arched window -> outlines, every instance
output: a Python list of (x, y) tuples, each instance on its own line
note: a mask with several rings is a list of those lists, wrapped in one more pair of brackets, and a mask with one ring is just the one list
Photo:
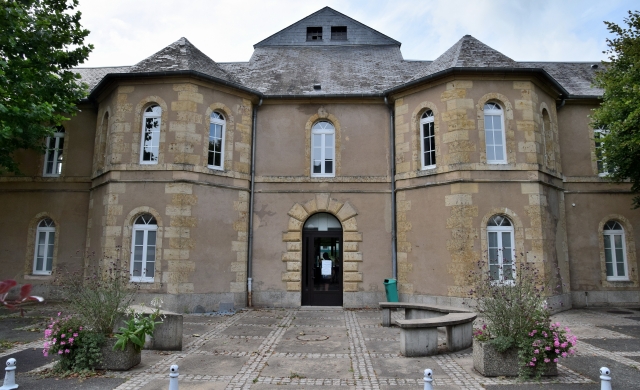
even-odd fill
[(53, 220), (49, 218), (45, 218), (40, 221), (37, 227), (36, 234), (36, 239), (34, 255), (33, 270), (33, 275), (50, 275), (52, 271), (53, 257), (55, 242), (55, 224)]
[(224, 159), (224, 137), (226, 124), (224, 116), (217, 112), (213, 112), (210, 117), (209, 143), (208, 156), (208, 167), (214, 169), (223, 169)]
[(135, 282), (153, 282), (155, 271), (156, 245), (157, 222), (151, 214), (143, 214), (136, 218), (133, 227), (131, 255), (131, 280)]
[(603, 231), (604, 246), (606, 270), (607, 280), (612, 281), (624, 281), (629, 280), (626, 257), (626, 248), (624, 230), (620, 223), (610, 220), (605, 225)]
[(157, 164), (158, 162), (160, 135), (161, 120), (162, 108), (158, 105), (152, 105), (145, 109), (142, 126), (142, 135), (140, 159), (140, 164)]
[(335, 175), (334, 167), (335, 155), (335, 127), (329, 122), (325, 121), (321, 121), (313, 124), (311, 138), (312, 136), (311, 146), (312, 148), (311, 159), (312, 170), (311, 177), (334, 177)]
[(603, 150), (604, 144), (603, 140), (609, 132), (609, 130), (603, 127), (598, 128), (594, 130), (595, 153), (597, 170), (599, 176), (608, 176), (608, 171), (605, 162)]
[(513, 226), (510, 220), (504, 216), (500, 215), (495, 215), (489, 219), (487, 224), (488, 246), (488, 254), (489, 268), (491, 279), (497, 282), (513, 282), (515, 275), (515, 268), (514, 260), (515, 256), (514, 245), (514, 231)]
[(497, 103), (489, 102), (484, 105), (484, 121), (487, 163), (492, 164), (503, 164), (507, 163), (506, 152), (505, 144), (506, 146), (503, 109)]
[(63, 126), (58, 126), (55, 131), (54, 135), (50, 137), (47, 137), (46, 144), (46, 150), (45, 154), (43, 176), (56, 177), (61, 175), (63, 159), (64, 138), (65, 130)]
[(421, 141), (422, 163), (422, 169), (430, 169), (435, 168), (436, 164), (435, 139), (434, 120), (434, 115), (431, 110), (427, 110), (422, 116), (420, 121), (421, 129), (420, 137)]

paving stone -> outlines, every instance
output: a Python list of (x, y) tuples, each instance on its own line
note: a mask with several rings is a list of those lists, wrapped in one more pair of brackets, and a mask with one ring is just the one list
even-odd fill
[(422, 380), (424, 376), (423, 374), (425, 369), (429, 368), (433, 370), (434, 376), (447, 377), (448, 376), (438, 363), (430, 357), (412, 358), (398, 357), (396, 358), (372, 358), (371, 361), (377, 375), (383, 378), (397, 378), (418, 379)]
[(575, 384), (559, 383), (555, 384), (551, 383), (542, 383), (538, 384), (517, 384), (495, 385), (490, 385), (486, 386), (486, 390), (600, 390), (600, 384), (593, 383), (591, 384)]
[(261, 337), (265, 337), (274, 330), (272, 327), (268, 327), (256, 326), (244, 325), (246, 326), (234, 326), (226, 329), (222, 334), (230, 336), (238, 336)]
[(324, 327), (322, 326), (331, 327), (345, 327), (346, 325), (344, 319), (331, 319), (313, 318), (309, 318), (305, 317), (299, 318), (297, 316), (292, 320), (292, 325), (297, 326), (313, 326)]
[[(228, 381), (222, 382), (191, 382), (179, 380), (179, 390), (224, 390), (228, 384)], [(163, 380), (158, 379), (150, 382), (139, 389), (143, 390), (155, 390), (168, 388), (169, 384), (169, 378)]]
[(600, 326), (597, 328), (601, 328), (609, 330), (626, 335), (636, 338), (640, 338), (640, 325), (636, 326), (622, 325), (611, 325), (609, 326)]
[(616, 390), (625, 390), (638, 389), (640, 382), (640, 370), (634, 367), (630, 367), (626, 365), (607, 358), (599, 357), (588, 357), (579, 356), (562, 360), (563, 365), (589, 378), (600, 385), (599, 373), (599, 369), (604, 366), (611, 370), (612, 388)]
[[(214, 356), (210, 355), (192, 354), (180, 359), (175, 363), (179, 365), (179, 371), (180, 375), (186, 374), (215, 376), (232, 375), (236, 374), (248, 360), (248, 357), (239, 357), (220, 355)], [(167, 367), (167, 373), (170, 366), (169, 364)]]
[[(640, 339), (579, 339), (579, 342), (587, 343), (597, 347), (608, 351), (619, 352), (640, 352)], [(579, 349), (579, 343), (578, 346)]]
[(263, 339), (233, 339), (221, 338), (219, 339), (210, 339), (204, 343), (200, 348), (200, 350), (212, 353), (235, 352), (253, 352), (258, 351), (259, 347), (263, 343)]
[(365, 339), (383, 339), (400, 340), (400, 328), (394, 327), (384, 327), (380, 326), (373, 328), (363, 328), (362, 333)]
[[(322, 328), (300, 327), (295, 327), (287, 330), (284, 334), (282, 340), (276, 348), (275, 352), (302, 353), (348, 353), (349, 349), (347, 341), (347, 333), (345, 328)], [(329, 337), (325, 340), (311, 341), (314, 337), (318, 339), (323, 337)], [(305, 333), (303, 339), (299, 339), (301, 333)]]
[(337, 386), (315, 385), (304, 385), (297, 384), (294, 386), (290, 386), (274, 384), (255, 383), (251, 387), (251, 389), (260, 390), (286, 390), (292, 387), (298, 390), (355, 390), (357, 386)]
[(236, 323), (239, 324), (243, 324), (264, 325), (274, 325), (278, 323), (280, 321), (275, 317), (246, 317)]
[[(25, 373), (34, 369), (53, 362), (57, 360), (55, 356), (44, 357), (41, 347), (36, 349), (29, 349), (13, 353), (3, 357), (0, 360), (0, 366), (3, 371), (6, 366), (6, 361), (10, 358), (15, 358), (16, 360), (17, 374)], [(4, 378), (4, 372), (1, 372), (0, 377)]]
[(16, 382), (19, 386), (19, 390), (58, 390), (62, 389), (69, 390), (110, 390), (115, 388), (126, 381), (122, 378), (107, 378), (101, 377), (84, 379), (84, 380), (73, 379), (41, 378), (34, 376), (25, 376), (20, 378)]
[(365, 343), (367, 350), (371, 353), (382, 353), (395, 354), (399, 354), (400, 345), (399, 341), (375, 340), (366, 340)]
[(13, 341), (29, 342), (44, 338), (43, 337), (43, 330), (41, 331), (34, 332), (18, 329), (30, 326), (35, 328), (39, 325), (45, 326), (44, 325), (41, 318), (17, 317), (11, 317), (9, 318), (0, 318), (0, 340)]
[(280, 357), (272, 357), (267, 361), (267, 365), (259, 375), (263, 377), (288, 378), (306, 378), (315, 379), (319, 378), (344, 379), (353, 379), (353, 372), (351, 366), (351, 362), (349, 358), (329, 358), (309, 359), (286, 358)]

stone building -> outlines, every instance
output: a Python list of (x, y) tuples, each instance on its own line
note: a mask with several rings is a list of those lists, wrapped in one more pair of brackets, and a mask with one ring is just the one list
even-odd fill
[(606, 181), (606, 165), (599, 157), (598, 138), (606, 129), (591, 129), (588, 118), (603, 92), (590, 86), (598, 63), (518, 62), (467, 35), (433, 61), (404, 60), (398, 42), (332, 9), (326, 7), (254, 45), (254, 53), (248, 62), (217, 63), (183, 38), (133, 66), (76, 69), (91, 91), (79, 104), (80, 112), (47, 141), (46, 155), (26, 151), (17, 155), (23, 175), (0, 177), (0, 207), (7, 223), (0, 228), (3, 252), (2, 277), (33, 283), (45, 291), (58, 268), (78, 269), (97, 262), (116, 261), (131, 269), (131, 280), (140, 284), (146, 298), (160, 294), (171, 309), (189, 312), (199, 305), (214, 311), (220, 302), (259, 306), (328, 305), (350, 307), (371, 306), (384, 299), (383, 279), (397, 277), (401, 300), (459, 305), (467, 298), (467, 274), (483, 259), (496, 280), (509, 282), (515, 262), (538, 267), (558, 288), (551, 301), (567, 306), (640, 303), (635, 243), (640, 237), (640, 215), (631, 209), (630, 185)]

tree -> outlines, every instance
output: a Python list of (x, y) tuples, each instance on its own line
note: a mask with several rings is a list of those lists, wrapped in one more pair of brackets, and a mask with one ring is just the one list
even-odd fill
[(79, 0), (0, 0), (0, 171), (19, 172), (18, 165), (12, 157), (17, 149), (32, 149), (43, 151), (45, 137), (53, 135), (54, 128), (77, 111), (76, 103), (87, 94), (87, 88), (71, 70), (87, 58), (93, 46), (84, 44), (84, 38), (90, 33), (80, 25), (81, 12), (75, 11)]
[[(608, 176), (612, 181), (621, 182), (629, 180), (632, 184), (631, 189), (634, 194), (640, 193), (640, 13), (636, 11), (629, 11), (628, 16), (624, 20), (628, 27), (624, 28), (610, 22), (605, 22), (609, 31), (617, 36), (612, 39), (607, 39), (608, 50), (603, 53), (608, 55), (608, 62), (604, 63), (603, 70), (597, 73), (594, 84), (598, 87), (605, 89), (600, 107), (594, 110), (592, 116), (592, 128), (603, 128), (608, 130), (608, 134), (603, 138), (602, 153)], [(633, 208), (640, 208), (640, 196), (634, 196), (633, 201)]]

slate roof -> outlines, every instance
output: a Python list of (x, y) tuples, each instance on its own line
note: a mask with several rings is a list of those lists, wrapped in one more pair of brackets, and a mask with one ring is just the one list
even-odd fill
[[(344, 47), (338, 46), (306, 47), (257, 47), (248, 63), (219, 64), (227, 71), (234, 74), (243, 84), (259, 91), (266, 95), (368, 94), (376, 94), (409, 80), (415, 72), (424, 69), (430, 62), (420, 61), (404, 61), (398, 47), (394, 45), (382, 46), (361, 45)], [(321, 84), (321, 91), (314, 91), (313, 84)]]
[(466, 35), (444, 53), (435, 60), (422, 72), (417, 73), (411, 80), (416, 80), (441, 71), (452, 68), (488, 68), (505, 67), (512, 68), (520, 66), (517, 62), (483, 43), (470, 35)]
[(154, 54), (129, 68), (130, 73), (160, 72), (177, 71), (195, 71), (213, 77), (230, 82), (237, 82), (237, 79), (219, 67), (217, 63), (203, 53), (187, 40), (183, 37)]
[[(396, 45), (400, 47), (401, 43), (329, 7), (325, 7), (255, 44), (254, 48), (269, 46), (292, 46), (309, 45), (313, 46), (324, 45), (342, 45)], [(331, 27), (338, 26), (347, 27), (347, 39), (334, 40), (331, 36)], [(307, 27), (321, 27), (323, 31), (321, 40), (315, 40), (307, 41)]]
[[(593, 87), (592, 84), (597, 70), (601, 68), (601, 62), (521, 62), (520, 65), (532, 68), (542, 68), (568, 91), (571, 95), (580, 96), (600, 96), (604, 93), (603, 89)], [(598, 68), (592, 68), (594, 64)]]
[(130, 66), (121, 66), (117, 67), (89, 67), (85, 68), (81, 67), (72, 69), (73, 72), (81, 75), (82, 81), (89, 85), (89, 91), (93, 90), (97, 85), (107, 74), (114, 73), (128, 73)]
[[(601, 96), (603, 91), (591, 86), (595, 72), (591, 65), (599, 63), (555, 62), (517, 62), (467, 34), (434, 61), (412, 61), (403, 59), (400, 49), (400, 43), (326, 6), (319, 11), (258, 43), (249, 62), (217, 63), (192, 45), (186, 38), (182, 38), (133, 66), (100, 68), (80, 68), (74, 69), (93, 90), (108, 73), (146, 73), (180, 71), (193, 71), (269, 96), (304, 95), (308, 96), (329, 95), (381, 95), (386, 91), (449, 69), (521, 68), (525, 71), (533, 69), (543, 69), (572, 96)], [(360, 37), (344, 44), (308, 44), (300, 39), (302, 31), (306, 33), (305, 20), (315, 23), (330, 23), (335, 18), (337, 24), (352, 23), (346, 27), (355, 34), (360, 30)], [(321, 90), (314, 89), (314, 84), (321, 84)]]

